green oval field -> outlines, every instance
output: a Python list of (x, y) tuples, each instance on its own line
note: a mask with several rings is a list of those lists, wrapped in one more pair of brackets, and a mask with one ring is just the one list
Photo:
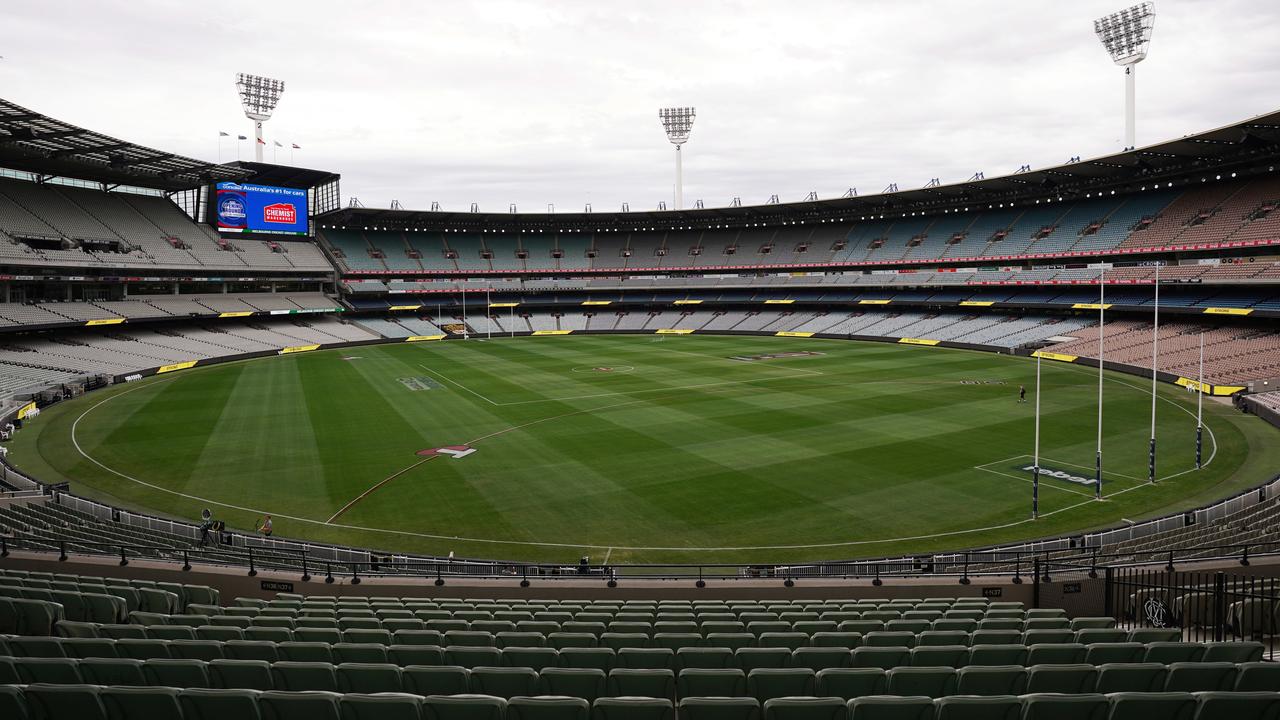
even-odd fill
[[(1207, 466), (1194, 469), (1195, 395), (1162, 385), (1158, 407), (1159, 484), (1146, 483), (1151, 383), (1135, 376), (1107, 373), (1104, 412), (1105, 501), (1095, 501), (1091, 485), (1096, 443), (1096, 369), (1043, 362), (1041, 466), (1057, 474), (1040, 483), (1040, 520), (1031, 522), (1030, 464), (1033, 447), (1035, 360), (928, 347), (796, 338), (600, 335), (382, 345), (275, 357), (178, 372), (104, 390), (51, 408), (17, 435), (9, 460), (42, 481), (70, 481), (74, 492), (163, 515), (194, 519), (205, 506), (233, 527), (250, 528), (262, 513), (274, 514), (277, 535), (405, 551), (568, 562), (583, 554), (613, 562), (765, 562), (844, 558), (970, 547), (1105, 526), (1198, 505), (1263, 482), (1280, 462), (1280, 432), (1217, 401), (1205, 402)], [(1017, 402), (1018, 385), (1028, 386), (1028, 402)]]

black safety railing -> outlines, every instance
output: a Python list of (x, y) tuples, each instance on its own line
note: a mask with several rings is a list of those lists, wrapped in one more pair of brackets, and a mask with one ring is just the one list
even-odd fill
[[(1096, 579), (1110, 570), (1175, 573), (1179, 566), (1227, 562), (1247, 568), (1251, 557), (1280, 553), (1280, 541), (1176, 549), (1157, 552), (1104, 554), (1090, 549), (1062, 552), (976, 552), (870, 561), (798, 564), (778, 563), (653, 563), (649, 564), (533, 563), (493, 562), (439, 558), (382, 557), (367, 553), (364, 559), (336, 560), (305, 548), (212, 545), (134, 544), (39, 537), (0, 537), (0, 559), (16, 551), (56, 554), (63, 562), (73, 555), (118, 557), (120, 566), (141, 559), (178, 564), (184, 572), (199, 564), (244, 568), (251, 577), (262, 571), (296, 574), (302, 581), (361, 583), (362, 578), (426, 579), (442, 586), (449, 579), (511, 580), (526, 587), (535, 581), (592, 580), (612, 586), (627, 580), (694, 581), (699, 588), (709, 581), (776, 580), (787, 586), (809, 579), (869, 580), (875, 587), (907, 578), (949, 579), (966, 586), (976, 577), (1005, 577), (1016, 583), (1047, 584), (1056, 578)], [(1124, 574), (1115, 582), (1130, 582)]]

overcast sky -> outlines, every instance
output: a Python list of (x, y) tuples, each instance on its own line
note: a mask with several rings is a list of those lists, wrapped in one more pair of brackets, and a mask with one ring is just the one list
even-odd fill
[[(1126, 0), (917, 2), (868, 0), (611, 2), (598, 0), (364, 1), (0, 0), (0, 96), (32, 109), (130, 141), (207, 160), (219, 160), (218, 131), (252, 135), (235, 96), (234, 73), (249, 72), (284, 79), (287, 89), (266, 131), (268, 142), (299, 143), (294, 164), (341, 172), (344, 204), (354, 195), (366, 206), (427, 208), (433, 200), (454, 211), (478, 202), (483, 211), (544, 211), (551, 202), (561, 211), (616, 210), (624, 200), (637, 210), (672, 201), (673, 154), (655, 114), (660, 105), (696, 105), (697, 117), (685, 155), (685, 201), (725, 206), (733, 196), (755, 205), (777, 192), (784, 201), (841, 195), (849, 186), (871, 194), (894, 182), (904, 188), (966, 179), (980, 169), (990, 176), (1118, 150), (1122, 145), (1123, 78), (1094, 37), (1091, 20), (1126, 6)], [(1154, 42), (1138, 73), (1138, 144), (1146, 144), (1226, 124), (1280, 107), (1280, 3), (1257, 0), (1157, 0)], [(222, 142), (221, 160), (236, 160), (236, 142)], [(251, 159), (252, 141), (243, 144), (242, 157)]]

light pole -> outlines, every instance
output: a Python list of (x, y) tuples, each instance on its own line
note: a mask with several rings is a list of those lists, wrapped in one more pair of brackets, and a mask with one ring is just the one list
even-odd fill
[(245, 115), (254, 122), (255, 136), (255, 161), (261, 163), (263, 159), (263, 148), (265, 144), (263, 137), (263, 123), (270, 118), (285, 88), (283, 81), (245, 73), (238, 73), (236, 83), (238, 92)]
[(1093, 21), (1095, 32), (1114, 63), (1125, 68), (1126, 85), (1125, 104), (1125, 150), (1136, 148), (1135, 115), (1135, 78), (1136, 64), (1145, 59), (1152, 34), (1155, 14), (1153, 2), (1145, 2)]
[(675, 209), (683, 209), (682, 194), (682, 159), (681, 146), (688, 141), (694, 119), (696, 115), (694, 107), (676, 107), (674, 108), (663, 108), (659, 110), (659, 117), (669, 140), (675, 146), (676, 158)]

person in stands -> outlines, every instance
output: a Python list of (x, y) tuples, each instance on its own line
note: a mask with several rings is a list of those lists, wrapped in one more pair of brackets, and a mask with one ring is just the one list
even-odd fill
[(210, 509), (206, 508), (202, 511), (201, 518), (201, 522), (199, 526), (200, 532), (200, 539), (199, 543), (202, 547), (207, 545), (209, 540), (209, 535), (214, 523)]
[(255, 528), (265, 537), (271, 537), (273, 531), (272, 524), (272, 516), (268, 514), (264, 516), (263, 520)]

